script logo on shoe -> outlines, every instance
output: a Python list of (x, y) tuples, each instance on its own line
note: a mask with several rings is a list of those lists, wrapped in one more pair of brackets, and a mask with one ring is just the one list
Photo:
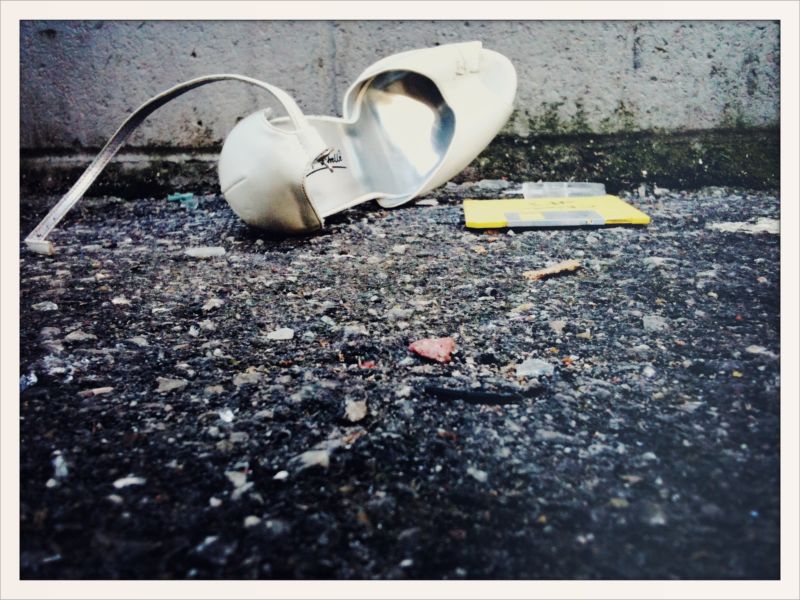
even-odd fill
[[(309, 175), (322, 171), (327, 170), (331, 172), (335, 169), (344, 169), (348, 168), (343, 164), (343, 158), (340, 150), (331, 148), (319, 156), (311, 165), (312, 169), (308, 174)], [(315, 167), (318, 163), (321, 167)]]

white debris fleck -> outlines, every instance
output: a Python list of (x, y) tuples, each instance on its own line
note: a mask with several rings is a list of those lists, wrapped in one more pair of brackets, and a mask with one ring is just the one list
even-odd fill
[(751, 345), (744, 349), (747, 353), (767, 356), (771, 358), (777, 358), (776, 354), (768, 350), (764, 347), (759, 345)]
[(54, 303), (49, 301), (39, 303), (31, 305), (33, 309), (39, 311), (54, 311), (58, 310), (58, 305)]
[(218, 308), (224, 305), (224, 301), (218, 298), (209, 298), (202, 307), (202, 310), (207, 311), (214, 310), (212, 309)]
[(184, 252), (187, 256), (195, 258), (206, 258), (222, 256), (226, 254), (226, 251), (224, 247), (214, 246), (201, 246), (197, 247), (193, 247), (187, 248)]
[(554, 371), (554, 366), (546, 361), (539, 359), (535, 359), (531, 358), (526, 360), (516, 366), (516, 373), (518, 377), (527, 377), (529, 378), (543, 376), (552, 376)]
[(246, 473), (239, 471), (226, 471), (225, 474), (229, 481), (233, 484), (235, 488), (240, 488), (244, 486), (247, 478)]
[(179, 390), (184, 388), (189, 383), (183, 379), (178, 379), (157, 377), (158, 387), (156, 392), (163, 393), (167, 393), (174, 390)]
[(221, 500), (213, 496), (209, 498), (209, 504), (212, 508), (216, 508), (222, 505), (222, 500)]
[(367, 414), (367, 405), (366, 401), (355, 401), (347, 399), (345, 406), (345, 415), (350, 422), (357, 422), (363, 419)]
[(650, 331), (654, 332), (666, 330), (669, 326), (665, 318), (658, 315), (644, 315), (642, 319), (643, 326), (646, 331)]
[(142, 336), (134, 336), (136, 337), (129, 338), (128, 341), (140, 347), (145, 347), (149, 345), (149, 344), (146, 338)]
[(467, 470), (467, 474), (475, 479), (480, 482), (486, 482), (488, 478), (488, 474), (484, 471), (470, 466)]
[(763, 233), (776, 234), (780, 234), (780, 224), (779, 220), (765, 217), (759, 217), (755, 223), (743, 222), (728, 222), (710, 223), (706, 225), (706, 228), (723, 232), (755, 234)]
[(93, 334), (87, 333), (80, 330), (76, 330), (64, 337), (64, 341), (75, 342), (85, 341), (95, 339), (98, 337)]
[(54, 469), (54, 478), (58, 480), (62, 480), (68, 477), (68, 466), (62, 454), (58, 453), (52, 460), (52, 464)]
[(252, 515), (248, 515), (244, 520), (244, 527), (249, 528), (257, 525), (262, 521), (259, 517)]
[(287, 479), (289, 475), (288, 471), (284, 470), (281, 470), (273, 476), (274, 481), (275, 480), (282, 481)]
[(121, 489), (129, 486), (136, 485), (142, 485), (146, 483), (146, 479), (141, 477), (131, 475), (123, 478), (118, 479), (113, 482), (113, 487), (117, 489)]
[(231, 423), (234, 419), (234, 413), (228, 408), (219, 411), (219, 416), (222, 421), (227, 423)]
[(130, 305), (131, 303), (132, 302), (123, 296), (118, 296), (113, 298), (112, 297), (111, 303), (115, 305)]
[(330, 452), (327, 450), (309, 450), (296, 457), (295, 460), (300, 463), (301, 469), (304, 469), (314, 467), (328, 468), (330, 463)]
[(280, 328), (267, 333), (267, 339), (274, 340), (291, 340), (294, 336), (295, 333), (293, 329), (289, 328)]

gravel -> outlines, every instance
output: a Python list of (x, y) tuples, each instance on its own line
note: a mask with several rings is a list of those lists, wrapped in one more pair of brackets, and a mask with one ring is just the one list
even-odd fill
[[(496, 181), (446, 186), (424, 199), (432, 201), (388, 211), (371, 204), (334, 216), (321, 234), (278, 240), (247, 229), (217, 196), (201, 196), (195, 210), (157, 199), (84, 201), (52, 236), (60, 253), (50, 259), (21, 251), (21, 314), (21, 576), (27, 579), (371, 579), (767, 579), (779, 577), (779, 273), (778, 197), (739, 189), (659, 190), (659, 197), (624, 196), (654, 219), (646, 228), (472, 231), (464, 229), (460, 198), (485, 196), (510, 187)], [(416, 339), (452, 337), (457, 348), (449, 362), (436, 362), (408, 351)], [(533, 282), (521, 274), (575, 258), (582, 268)], [(56, 198), (44, 198), (22, 213), (22, 231), (28, 232)], [(541, 376), (522, 376), (517, 369), (533, 358), (550, 366)], [(191, 248), (224, 248), (205, 260), (185, 254)], [(287, 331), (279, 342), (269, 332)]]

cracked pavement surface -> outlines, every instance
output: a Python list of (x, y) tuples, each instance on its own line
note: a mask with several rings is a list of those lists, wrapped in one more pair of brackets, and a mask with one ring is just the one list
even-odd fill
[[(161, 199), (95, 199), (81, 203), (52, 236), (60, 254), (45, 258), (21, 250), (21, 577), (26, 578), (140, 578), (699, 579), (779, 577), (779, 338), (780, 326), (779, 199), (775, 193), (719, 188), (622, 196), (653, 217), (649, 227), (480, 231), (464, 229), (461, 198), (498, 196), (490, 184), (449, 185), (404, 208), (386, 211), (370, 204), (338, 214), (320, 234), (298, 239), (273, 240), (245, 227), (218, 196), (201, 196), (196, 210)], [(450, 363), (440, 364), (408, 352), (409, 343), (427, 337), (452, 337), (456, 347)], [(567, 259), (580, 260), (580, 270), (530, 282), (521, 273)], [(21, 229), (27, 233), (56, 198), (50, 197), (23, 211)], [(763, 224), (756, 233), (722, 223)]]

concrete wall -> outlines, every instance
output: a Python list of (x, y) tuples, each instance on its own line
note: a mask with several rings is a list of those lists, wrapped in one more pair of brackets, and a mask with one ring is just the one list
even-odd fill
[[(360, 71), (380, 57), (406, 49), (476, 39), (510, 57), (517, 69), (519, 78), (517, 109), (505, 132), (524, 136), (531, 133), (612, 132), (639, 130), (679, 131), (737, 126), (776, 127), (779, 119), (779, 25), (771, 22), (632, 22), (391, 21), (297, 22), (171, 22), (167, 21), (47, 22), (24, 22), (21, 31), (21, 149), (42, 152), (99, 148), (127, 115), (149, 97), (185, 79), (216, 72), (235, 72), (266, 80), (289, 91), (308, 114), (339, 114), (342, 94)], [(155, 113), (131, 141), (137, 147), (205, 148), (220, 144), (236, 119), (270, 103), (264, 94), (241, 84), (219, 83), (191, 93)]]

